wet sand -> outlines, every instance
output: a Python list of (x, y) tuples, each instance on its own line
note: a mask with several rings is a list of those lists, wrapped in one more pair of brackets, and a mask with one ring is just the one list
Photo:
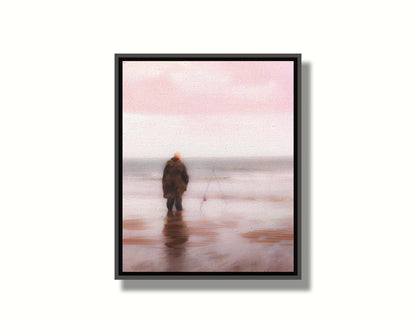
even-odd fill
[(167, 213), (164, 199), (150, 198), (146, 203), (142, 200), (133, 206), (125, 207), (130, 215), (123, 220), (123, 271), (128, 272), (293, 272), (293, 237), (292, 198), (278, 198), (274, 200), (263, 200), (254, 198), (250, 200), (209, 198), (201, 207), (201, 201), (194, 198), (187, 199), (185, 194), (184, 199), (184, 211)]
[[(156, 159), (126, 160), (123, 165), (123, 271), (128, 272), (293, 272), (293, 160), (289, 158), (228, 158), (220, 159), (204, 158), (184, 159), (190, 178), (187, 190), (183, 197), (184, 212), (167, 214), (166, 201), (163, 197), (162, 188), (162, 177), (165, 159)], [(205, 194), (208, 201), (201, 201)]]

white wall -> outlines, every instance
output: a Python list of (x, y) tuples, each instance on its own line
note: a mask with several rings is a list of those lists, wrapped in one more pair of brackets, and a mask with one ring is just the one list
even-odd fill
[[(415, 82), (414, 9), (411, 1), (309, 1), (201, 2), (177, 0), (164, 3), (156, 1), (72, 2), (33, 1), (9, 2), (0, 4), (1, 19), (0, 88), (2, 173), (1, 245), (0, 330), (6, 332), (105, 332), (109, 331), (172, 332), (306, 332), (410, 332), (416, 329), (414, 320), (415, 276), (414, 255), (416, 166), (414, 154), (416, 107), (414, 95)], [(310, 275), (306, 282), (155, 282), (124, 284), (113, 280), (113, 148), (114, 53), (142, 52), (258, 53), (301, 52), (310, 72), (310, 129), (310, 164), (309, 241)]]

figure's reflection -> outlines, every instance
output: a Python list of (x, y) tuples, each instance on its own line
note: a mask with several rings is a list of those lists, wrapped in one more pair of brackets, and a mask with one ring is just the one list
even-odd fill
[(189, 237), (188, 229), (182, 218), (182, 211), (174, 211), (176, 212), (169, 211), (166, 217), (164, 225), (163, 232), (165, 239), (165, 246), (168, 262), (168, 271), (178, 271), (182, 265), (184, 252), (186, 247), (186, 243)]

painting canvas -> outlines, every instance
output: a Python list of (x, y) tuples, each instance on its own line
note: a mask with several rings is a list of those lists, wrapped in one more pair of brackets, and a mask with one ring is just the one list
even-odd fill
[(299, 252), (300, 223), (298, 214), (299, 156), (300, 54), (248, 55), (151, 55), (117, 54), (116, 62), (116, 278), (171, 277), (267, 277), (300, 278)]

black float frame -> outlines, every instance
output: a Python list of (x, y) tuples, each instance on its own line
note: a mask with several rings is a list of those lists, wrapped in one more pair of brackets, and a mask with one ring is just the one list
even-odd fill
[[(253, 279), (281, 279), (285, 280), (294, 279), (298, 280), (302, 278), (301, 271), (301, 158), (301, 54), (115, 54), (115, 279), (125, 280), (130, 279)], [(294, 61), (294, 67), (294, 174), (294, 272), (288, 272), (123, 272), (122, 267), (122, 161), (123, 156), (122, 137), (123, 130), (122, 125), (122, 67), (123, 61)]]

